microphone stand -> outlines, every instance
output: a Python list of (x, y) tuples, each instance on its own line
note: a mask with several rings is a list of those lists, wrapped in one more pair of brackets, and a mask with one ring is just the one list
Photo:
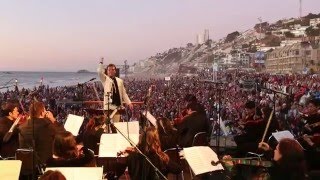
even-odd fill
[[(151, 85), (148, 91), (148, 93), (145, 100), (145, 113), (144, 117), (146, 118), (143, 122), (142, 124), (143, 128), (142, 126), (143, 133), (145, 134), (144, 141), (145, 143), (146, 141), (146, 130), (149, 125), (149, 123), (147, 119), (147, 115), (149, 109), (150, 101), (151, 97), (152, 85)], [(151, 164), (151, 166), (155, 169), (156, 173), (156, 175), (158, 170), (160, 174), (164, 177), (163, 173), (162, 175), (161, 173), (151, 162), (139, 149), (138, 152), (146, 159), (143, 161), (143, 169), (142, 176), (144, 175), (146, 171), (145, 169), (146, 165), (145, 166), (145, 160), (150, 164)]]
[[(218, 128), (216, 134), (216, 144), (217, 152), (219, 155), (220, 149), (220, 140), (221, 128), (220, 124), (221, 118), (221, 90), (222, 90), (220, 85), (224, 83), (220, 81), (218, 81), (218, 82), (210, 80), (202, 80), (202, 82), (205, 82), (215, 84), (215, 90), (217, 90), (217, 95), (214, 96), (216, 96), (218, 100), (218, 104), (216, 108), (217, 112), (217, 124)], [(215, 127), (213, 126), (211, 134), (215, 131)]]
[(105, 123), (108, 127), (108, 133), (112, 132), (111, 129), (110, 123), (111, 124), (110, 114), (109, 110), (110, 112), (110, 98), (111, 92), (106, 92), (107, 96), (106, 94), (107, 98), (107, 104), (106, 117), (107, 115), (105, 122)]

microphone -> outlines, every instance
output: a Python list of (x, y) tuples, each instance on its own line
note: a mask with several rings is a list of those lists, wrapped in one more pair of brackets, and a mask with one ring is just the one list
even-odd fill
[(3, 142), (5, 142), (5, 143), (9, 141), (13, 133), (13, 131), (18, 124), (20, 120), (21, 116), (19, 116), (12, 125), (8, 132), (7, 132), (3, 138)]

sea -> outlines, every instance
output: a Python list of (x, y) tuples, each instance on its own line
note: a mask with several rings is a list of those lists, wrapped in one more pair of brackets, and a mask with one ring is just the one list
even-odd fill
[(0, 92), (4, 92), (8, 90), (13, 90), (16, 84), (19, 89), (25, 88), (30, 89), (34, 89), (32, 88), (37, 87), (42, 84), (46, 86), (49, 85), (49, 87), (68, 86), (78, 85), (78, 83), (84, 83), (91, 80), (94, 78), (97, 78), (92, 81), (98, 81), (98, 76), (96, 72), (87, 72), (83, 73), (71, 72), (34, 72), (14, 71), (0, 71)]

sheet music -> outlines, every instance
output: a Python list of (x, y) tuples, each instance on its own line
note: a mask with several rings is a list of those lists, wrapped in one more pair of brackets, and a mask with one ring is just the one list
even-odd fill
[(117, 129), (118, 130), (122, 133), (127, 136), (128, 132), (130, 133), (128, 134), (139, 134), (139, 122), (137, 121), (133, 121), (131, 122), (115, 122), (114, 125)]
[[(102, 134), (100, 141), (99, 150), (99, 157), (117, 157), (117, 153), (121, 151), (124, 151), (126, 148), (131, 146), (131, 145), (121, 134), (117, 133), (118, 134)], [(130, 132), (129, 136), (132, 141), (136, 144), (139, 142), (139, 134), (131, 134)]]
[(18, 180), (19, 178), (22, 162), (23, 161), (17, 160), (1, 160), (0, 163), (0, 175), (1, 179), (8, 179), (12, 180), (14, 179)]
[(286, 138), (294, 139), (294, 136), (287, 130), (283, 131), (281, 131), (273, 133), (272, 132), (272, 137), (273, 135), (275, 139), (279, 142), (281, 139)]
[(83, 116), (79, 116), (71, 114), (69, 114), (65, 123), (64, 126), (65, 129), (70, 132), (75, 136), (77, 136), (79, 132), (81, 126), (84, 120), (84, 117)]
[(142, 114), (147, 118), (149, 122), (155, 126), (157, 129), (157, 126), (156, 121), (157, 121), (155, 117), (154, 117), (148, 110), (146, 114), (146, 111), (144, 111), (146, 110), (142, 111)]
[(223, 166), (220, 164), (216, 165), (218, 166), (214, 166), (210, 163), (213, 161), (215, 162), (219, 161), (219, 160), (216, 153), (209, 147), (207, 146), (196, 146), (192, 147), (186, 148), (183, 149), (185, 157), (188, 163), (195, 175), (203, 174), (203, 173), (216, 171), (219, 170), (224, 170)]
[(52, 170), (53, 171), (57, 170), (61, 172), (66, 178), (68, 180), (89, 180), (87, 179), (94, 180), (102, 180), (103, 178), (103, 167), (53, 167), (51, 168), (46, 168), (46, 171)]

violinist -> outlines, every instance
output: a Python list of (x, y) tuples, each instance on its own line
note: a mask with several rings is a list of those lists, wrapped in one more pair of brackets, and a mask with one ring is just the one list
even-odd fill
[[(301, 146), (296, 140), (287, 138), (283, 138), (276, 147), (273, 151), (268, 144), (264, 142), (259, 142), (259, 148), (265, 151), (265, 153), (268, 157), (267, 158), (271, 160), (272, 165), (270, 167), (268, 162), (266, 167), (268, 172), (258, 171), (258, 174), (254, 174), (249, 177), (244, 178), (259, 179), (284, 180), (302, 180), (306, 179), (306, 167), (303, 148)], [(227, 155), (223, 157), (223, 161), (226, 166), (233, 167), (234, 165), (241, 164), (233, 160), (231, 156)], [(236, 173), (234, 178), (240, 178), (241, 174), (239, 172), (241, 168), (236, 169), (232, 168), (234, 170), (239, 170)]]
[(94, 154), (91, 150), (86, 148), (81, 145), (77, 145), (75, 137), (70, 132), (66, 131), (57, 135), (56, 136), (53, 142), (53, 156), (47, 160), (46, 165), (47, 163), (47, 167), (95, 167), (96, 165), (95, 161)]
[(34, 149), (38, 156), (41, 163), (45, 163), (52, 155), (52, 146), (54, 138), (57, 134), (65, 131), (64, 127), (56, 121), (56, 119), (51, 112), (46, 110), (43, 102), (34, 101), (31, 105), (29, 109), (30, 119), (28, 119), (26, 123), (19, 127), (20, 131), (19, 138), (19, 144), (20, 148), (32, 148), (33, 140), (35, 145)]
[(83, 135), (83, 143), (85, 147), (89, 147), (88, 148), (93, 150), (95, 154), (98, 154), (98, 148), (99, 150), (98, 144), (100, 141), (101, 135), (107, 131), (105, 121), (104, 123), (105, 117), (102, 115), (95, 115), (94, 117), (90, 119), (88, 123), (86, 124)]
[(320, 101), (317, 99), (310, 99), (308, 103), (307, 108), (305, 112), (304, 118), (306, 122), (305, 126), (304, 127), (304, 133), (300, 139), (299, 137), (299, 141), (306, 150), (306, 156), (308, 164), (311, 169), (320, 169), (320, 163), (319, 165), (320, 157), (320, 151), (318, 150), (320, 146), (320, 115), (318, 112), (320, 108)]
[(182, 110), (179, 109), (179, 117), (174, 120), (174, 124), (177, 125), (178, 125), (183, 122), (184, 118), (188, 113), (187, 112), (187, 106), (190, 104), (195, 104), (195, 111), (204, 115), (205, 117), (206, 115), (206, 114), (204, 106), (198, 102), (197, 98), (193, 95), (191, 94), (187, 94), (184, 98), (184, 102)]
[[(151, 161), (161, 172), (165, 176), (169, 173), (177, 174), (181, 172), (181, 167), (177, 163), (170, 159), (168, 155), (162, 151), (160, 144), (159, 136), (156, 127), (149, 127), (146, 131), (142, 136), (138, 145), (137, 146)], [(137, 152), (134, 148), (131, 147), (126, 149), (126, 152), (129, 154), (127, 162), (128, 166), (128, 170), (130, 177), (130, 179), (135, 180), (143, 180), (162, 179), (162, 177), (155, 172), (155, 170), (145, 159), (142, 155)]]
[(208, 132), (210, 128), (210, 126), (204, 113), (200, 111), (200, 113), (198, 107), (199, 107), (197, 103), (189, 103), (187, 106), (187, 114), (183, 119), (182, 123), (177, 126), (178, 134), (178, 142), (181, 147), (188, 147), (192, 146), (193, 139), (196, 134), (200, 132)]
[(166, 150), (170, 148), (174, 148), (177, 147), (178, 141), (177, 143), (178, 134), (177, 129), (174, 128), (170, 122), (169, 118), (161, 117), (159, 118), (157, 118), (157, 127), (161, 144), (161, 149)]
[(316, 99), (310, 99), (308, 103), (307, 107), (303, 115), (304, 115), (303, 118), (305, 120), (305, 124), (306, 122), (304, 129), (305, 127), (306, 134), (312, 135), (312, 134), (316, 133), (320, 133), (320, 115), (318, 112), (320, 108), (320, 100)]
[(10, 138), (6, 140), (4, 138), (9, 132), (10, 129), (13, 125), (15, 121), (19, 116), (19, 112), (18, 105), (14, 103), (9, 102), (2, 105), (1, 109), (3, 117), (1, 117), (0, 122), (0, 143), (1, 141), (0, 148), (0, 155), (3, 157), (14, 157), (16, 151), (19, 147), (19, 133), (18, 128), (14, 128), (12, 132), (12, 134)]
[[(244, 132), (243, 134), (235, 136), (234, 139), (237, 145), (238, 155), (239, 156), (245, 156), (247, 152), (256, 152), (258, 149), (258, 144), (261, 140), (264, 130), (266, 127), (267, 123), (272, 111), (272, 109), (268, 107), (264, 107), (260, 110), (255, 108), (255, 103), (252, 101), (248, 101), (245, 105), (245, 110), (247, 114), (248, 118), (246, 118), (246, 121), (242, 123), (243, 128)], [(274, 117), (274, 114), (272, 114), (270, 128), (269, 128), (267, 133), (267, 137), (278, 128), (278, 124)], [(262, 116), (260, 117), (256, 116), (255, 114), (259, 114)], [(255, 113), (256, 110), (259, 113)]]
[(307, 173), (306, 163), (304, 155), (304, 151), (300, 144), (296, 140), (288, 138), (282, 138), (279, 143), (274, 150), (272, 150), (268, 144), (264, 142), (260, 142), (259, 144), (259, 148), (269, 153), (273, 151), (273, 158), (272, 156), (273, 163), (274, 161), (273, 165), (269, 170), (270, 178), (280, 180), (280, 179), (301, 180), (306, 179), (306, 171)]

